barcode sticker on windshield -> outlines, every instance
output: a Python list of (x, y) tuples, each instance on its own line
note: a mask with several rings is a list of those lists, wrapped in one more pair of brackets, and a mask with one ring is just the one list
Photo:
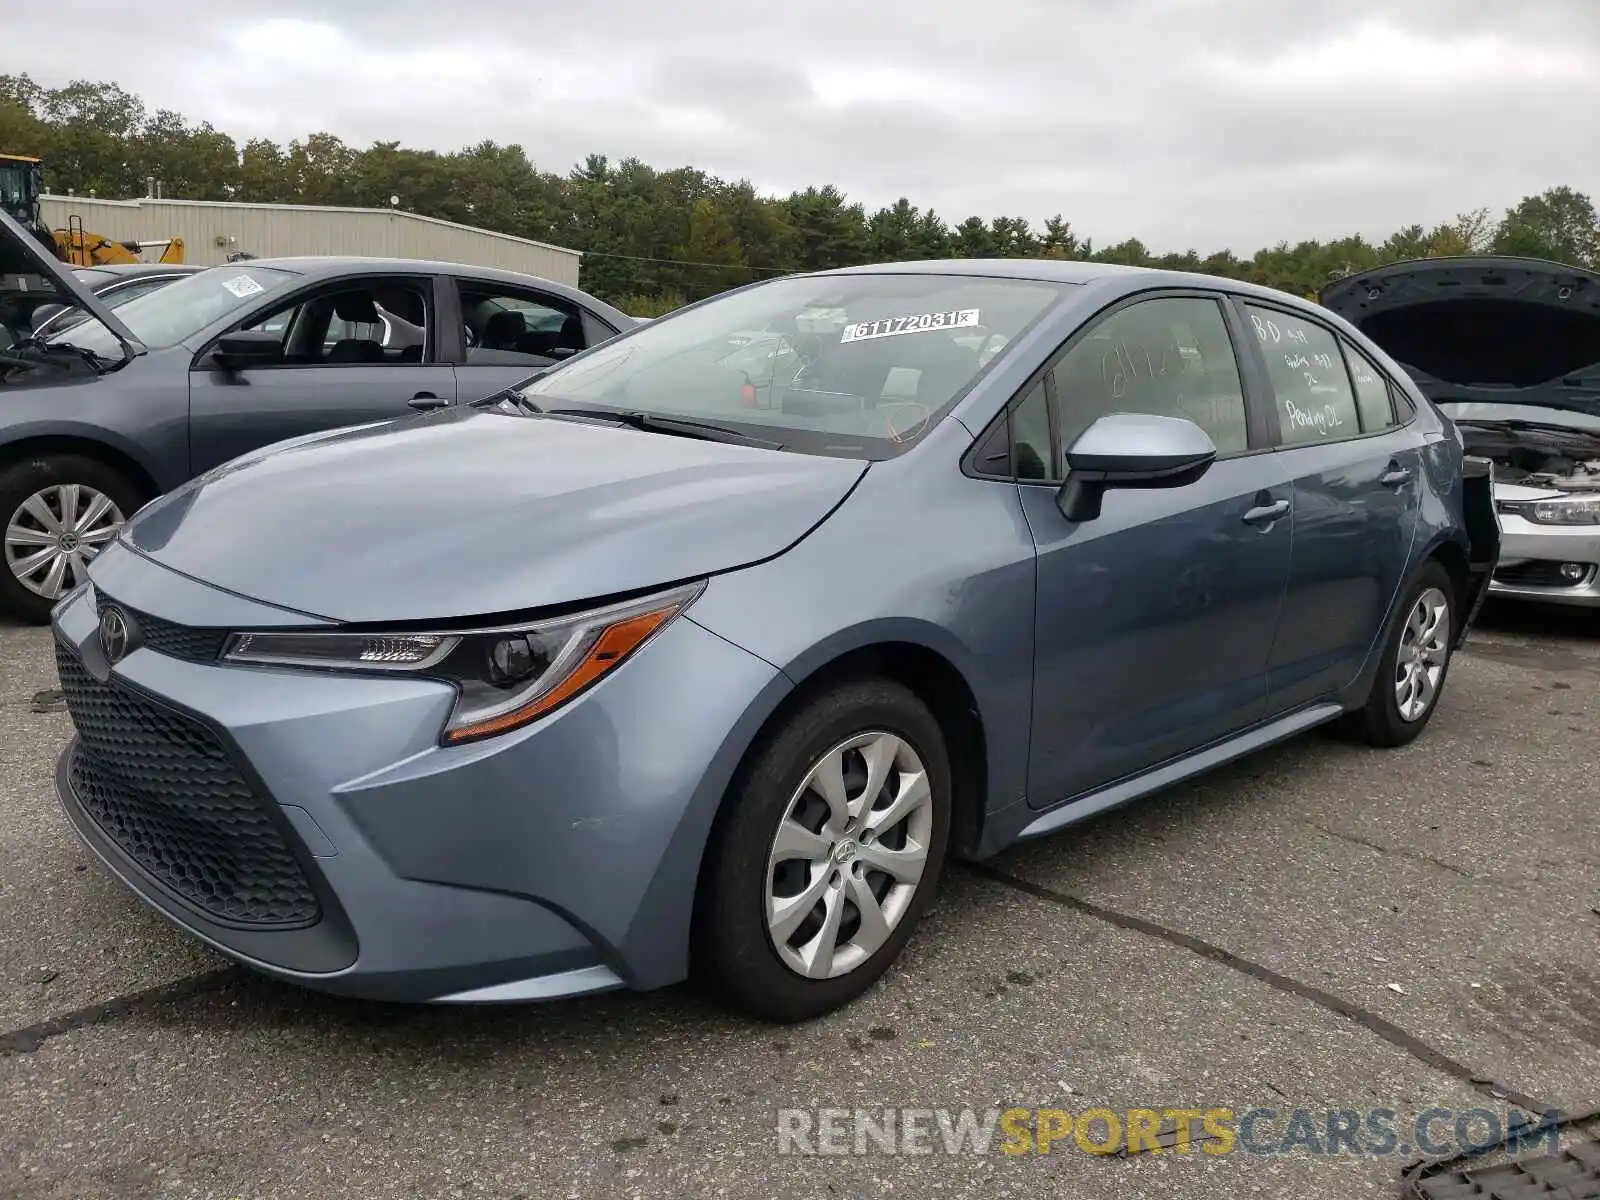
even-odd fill
[(241, 275), (222, 281), (222, 286), (241, 299), (257, 294), (265, 290), (262, 285), (247, 275)]
[(980, 325), (980, 309), (953, 310), (850, 324), (845, 327), (841, 339), (841, 344), (933, 330), (972, 327)]

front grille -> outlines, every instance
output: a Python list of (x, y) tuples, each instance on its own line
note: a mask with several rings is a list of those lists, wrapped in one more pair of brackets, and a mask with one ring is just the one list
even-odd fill
[(193, 662), (213, 662), (218, 659), (228, 636), (228, 630), (185, 626), (133, 609), (97, 591), (95, 596), (97, 613), (113, 603), (125, 613), (132, 628), (136, 630), (141, 645), (166, 656)]
[(149, 702), (118, 685), (95, 681), (72, 650), (57, 644), (57, 665), (66, 704), (81, 740), (69, 766), (69, 781), (78, 804), (107, 837), (153, 878), (212, 917), (237, 924), (284, 927), (309, 925), (320, 917), (320, 906), (309, 880), (281, 832), (217, 738), (197, 721)]
[(1575, 579), (1563, 577), (1561, 573), (1562, 562), (1553, 560), (1528, 560), (1495, 570), (1494, 579), (1501, 583), (1554, 587), (1576, 587), (1587, 583), (1593, 575), (1593, 568), (1586, 568), (1585, 573)]

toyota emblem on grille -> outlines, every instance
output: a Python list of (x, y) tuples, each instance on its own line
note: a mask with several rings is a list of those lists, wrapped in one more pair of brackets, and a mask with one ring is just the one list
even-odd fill
[(127, 651), (130, 637), (127, 621), (121, 610), (115, 607), (107, 607), (101, 614), (99, 632), (102, 649), (108, 662), (117, 663)]

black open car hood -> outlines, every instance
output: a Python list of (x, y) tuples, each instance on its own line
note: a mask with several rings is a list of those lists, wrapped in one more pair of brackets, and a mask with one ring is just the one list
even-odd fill
[(1481, 256), (1410, 260), (1340, 279), (1321, 290), (1319, 301), (1360, 329), (1407, 369), (1426, 396), (1435, 401), (1530, 405), (1600, 415), (1600, 274), (1537, 259)]
[(106, 326), (118, 340), (129, 359), (144, 352), (145, 348), (118, 317), (75, 276), (69, 264), (61, 262), (28, 230), (7, 213), (0, 210), (0, 323), (25, 336), (32, 331), (31, 315), (41, 304), (70, 304), (82, 308)]

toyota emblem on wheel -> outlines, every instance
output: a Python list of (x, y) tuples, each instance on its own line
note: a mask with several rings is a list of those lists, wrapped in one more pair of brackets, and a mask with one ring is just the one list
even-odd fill
[(128, 649), (129, 639), (129, 629), (124, 615), (117, 607), (107, 607), (100, 617), (99, 631), (101, 644), (104, 655), (109, 663), (116, 663), (122, 658)]

